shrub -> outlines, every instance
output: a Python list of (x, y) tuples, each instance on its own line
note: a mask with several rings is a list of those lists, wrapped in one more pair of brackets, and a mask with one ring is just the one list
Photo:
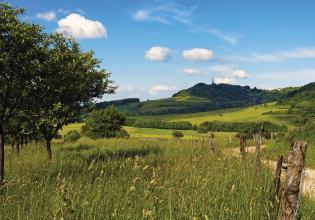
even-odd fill
[(184, 134), (180, 131), (173, 131), (172, 134), (173, 137), (179, 139), (184, 137)]
[(86, 123), (86, 127), (83, 128), (84, 133), (89, 137), (95, 139), (99, 138), (122, 137), (122, 136), (126, 137), (127, 132), (122, 129), (122, 127), (126, 122), (126, 116), (118, 111), (115, 107), (112, 106), (105, 109), (92, 112), (90, 117), (87, 119)]
[(79, 140), (81, 136), (79, 132), (75, 130), (72, 130), (68, 132), (64, 137), (64, 141), (67, 142), (74, 142), (78, 140), (78, 138)]

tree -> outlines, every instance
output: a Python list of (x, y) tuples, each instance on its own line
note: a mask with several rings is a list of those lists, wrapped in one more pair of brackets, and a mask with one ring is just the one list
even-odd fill
[(86, 124), (86, 134), (88, 137), (96, 139), (97, 138), (123, 137), (122, 135), (126, 136), (126, 132), (125, 132), (122, 127), (126, 122), (126, 116), (118, 111), (115, 107), (111, 106), (107, 108), (102, 110), (94, 111), (92, 112), (90, 117), (87, 119)]
[(180, 131), (173, 131), (172, 134), (173, 138), (179, 139), (184, 137), (184, 134)]
[(65, 38), (60, 34), (54, 34), (48, 37), (49, 45), (46, 51), (46, 59), (42, 73), (41, 94), (43, 104), (37, 113), (38, 115), (37, 126), (46, 141), (46, 147), (50, 161), (52, 157), (51, 144), (51, 140), (57, 135), (59, 130), (65, 125), (71, 122), (74, 118), (78, 117), (84, 108), (90, 105), (95, 98), (101, 98), (104, 93), (113, 93), (115, 88), (109, 78), (110, 74), (100, 67), (100, 61), (94, 57), (94, 53), (90, 51), (88, 52), (82, 52), (78, 44), (72, 39)]
[(44, 57), (43, 48), (45, 35), (44, 35), (40, 26), (26, 23), (19, 20), (17, 17), (24, 13), (22, 9), (16, 9), (7, 4), (0, 3), (0, 184), (3, 183), (4, 177), (4, 135), (9, 133), (10, 131), (6, 129), (9, 122), (15, 120), (23, 112), (25, 116), (36, 107), (37, 102), (35, 101), (38, 97), (38, 87), (40, 79), (37, 74), (41, 70)]

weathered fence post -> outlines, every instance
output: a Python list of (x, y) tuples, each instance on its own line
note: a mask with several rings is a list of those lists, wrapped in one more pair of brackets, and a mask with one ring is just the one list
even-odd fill
[(256, 148), (255, 147), (256, 159), (256, 167), (260, 167), (261, 165), (260, 153), (261, 147), (261, 134), (255, 134), (253, 135)]
[(274, 195), (275, 193), (275, 198), (279, 196), (279, 192), (280, 188), (281, 180), (282, 167), (283, 161), (283, 156), (278, 156), (277, 164), (276, 169), (276, 176), (274, 180), (275, 188)]
[(245, 158), (245, 155), (246, 151), (245, 153), (246, 143), (246, 136), (243, 134), (241, 134), (240, 137), (240, 153), (243, 158)]
[(281, 220), (294, 220), (297, 214), (297, 209), (300, 190), (301, 179), (301, 175), (305, 165), (305, 159), (307, 147), (307, 142), (299, 140), (297, 140), (292, 143), (290, 152), (288, 157), (288, 161), (286, 173), (286, 183), (282, 197), (281, 214)]
[(213, 154), (215, 150), (214, 147), (212, 134), (209, 134), (208, 141), (209, 147), (212, 152)]

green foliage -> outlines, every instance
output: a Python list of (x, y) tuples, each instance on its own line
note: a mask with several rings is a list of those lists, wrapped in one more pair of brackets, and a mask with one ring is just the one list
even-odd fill
[(64, 141), (67, 142), (74, 142), (78, 140), (78, 138), (79, 140), (81, 136), (80, 133), (76, 130), (72, 130), (70, 131), (65, 135), (64, 136)]
[(149, 128), (168, 129), (187, 130), (191, 130), (192, 128), (192, 124), (189, 122), (182, 121), (178, 122), (166, 122), (159, 120), (149, 120), (151, 119), (144, 120), (138, 119), (140, 120), (132, 119), (128, 119), (126, 125), (129, 126), (141, 128)]
[(126, 120), (126, 116), (118, 111), (115, 107), (111, 106), (107, 108), (102, 110), (93, 111), (90, 116), (86, 121), (86, 128), (84, 128), (86, 133), (88, 137), (96, 139), (99, 138), (122, 137), (122, 135), (126, 136), (128, 134), (125, 132), (123, 132), (122, 126), (125, 124)]
[(210, 122), (208, 121), (201, 123), (199, 127), (199, 130), (211, 131), (215, 131), (220, 132), (218, 131), (233, 132), (241, 132), (253, 134), (261, 131), (262, 127), (263, 127), (266, 132), (283, 132), (287, 131), (287, 127), (284, 125), (278, 125), (267, 121), (263, 122), (232, 122), (212, 121)]
[(184, 137), (184, 136), (183, 132), (179, 131), (173, 131), (172, 134), (173, 138), (179, 139)]

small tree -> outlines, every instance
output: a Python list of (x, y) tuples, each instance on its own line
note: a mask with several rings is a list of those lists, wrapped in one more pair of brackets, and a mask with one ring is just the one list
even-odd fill
[(19, 16), (24, 13), (22, 9), (16, 9), (7, 4), (0, 3), (0, 186), (3, 182), (4, 178), (4, 136), (12, 131), (6, 130), (7, 126), (12, 120), (15, 121), (22, 112), (27, 113), (32, 112), (32, 109), (37, 105), (36, 99), (39, 95), (37, 88), (40, 83), (38, 74), (42, 67), (41, 65), (45, 57), (42, 49), (44, 35), (40, 26), (27, 23), (19, 20)]
[(82, 110), (90, 105), (94, 98), (101, 98), (104, 93), (113, 93), (115, 88), (112, 85), (112, 81), (108, 79), (111, 74), (100, 68), (100, 61), (94, 57), (93, 52), (82, 52), (78, 44), (72, 39), (68, 39), (59, 34), (54, 34), (48, 37), (48, 42), (49, 46), (46, 51), (46, 59), (42, 75), (42, 89), (41, 94), (42, 98), (41, 102), (43, 104), (37, 113), (38, 117), (37, 126), (46, 141), (46, 147), (49, 160), (52, 158), (51, 141), (63, 126), (70, 123), (82, 113)]
[(97, 139), (98, 138), (123, 137), (122, 136), (123, 134), (127, 135), (127, 133), (123, 130), (122, 126), (126, 123), (126, 116), (118, 111), (115, 107), (111, 106), (107, 108), (102, 110), (94, 111), (92, 112), (90, 117), (87, 119), (86, 124), (86, 135), (91, 138)]
[(64, 141), (67, 142), (74, 142), (78, 140), (78, 138), (79, 140), (81, 136), (79, 132), (75, 130), (72, 130), (68, 132), (67, 133), (64, 137)]
[(180, 131), (173, 131), (172, 134), (173, 138), (179, 139), (184, 137), (184, 134)]

